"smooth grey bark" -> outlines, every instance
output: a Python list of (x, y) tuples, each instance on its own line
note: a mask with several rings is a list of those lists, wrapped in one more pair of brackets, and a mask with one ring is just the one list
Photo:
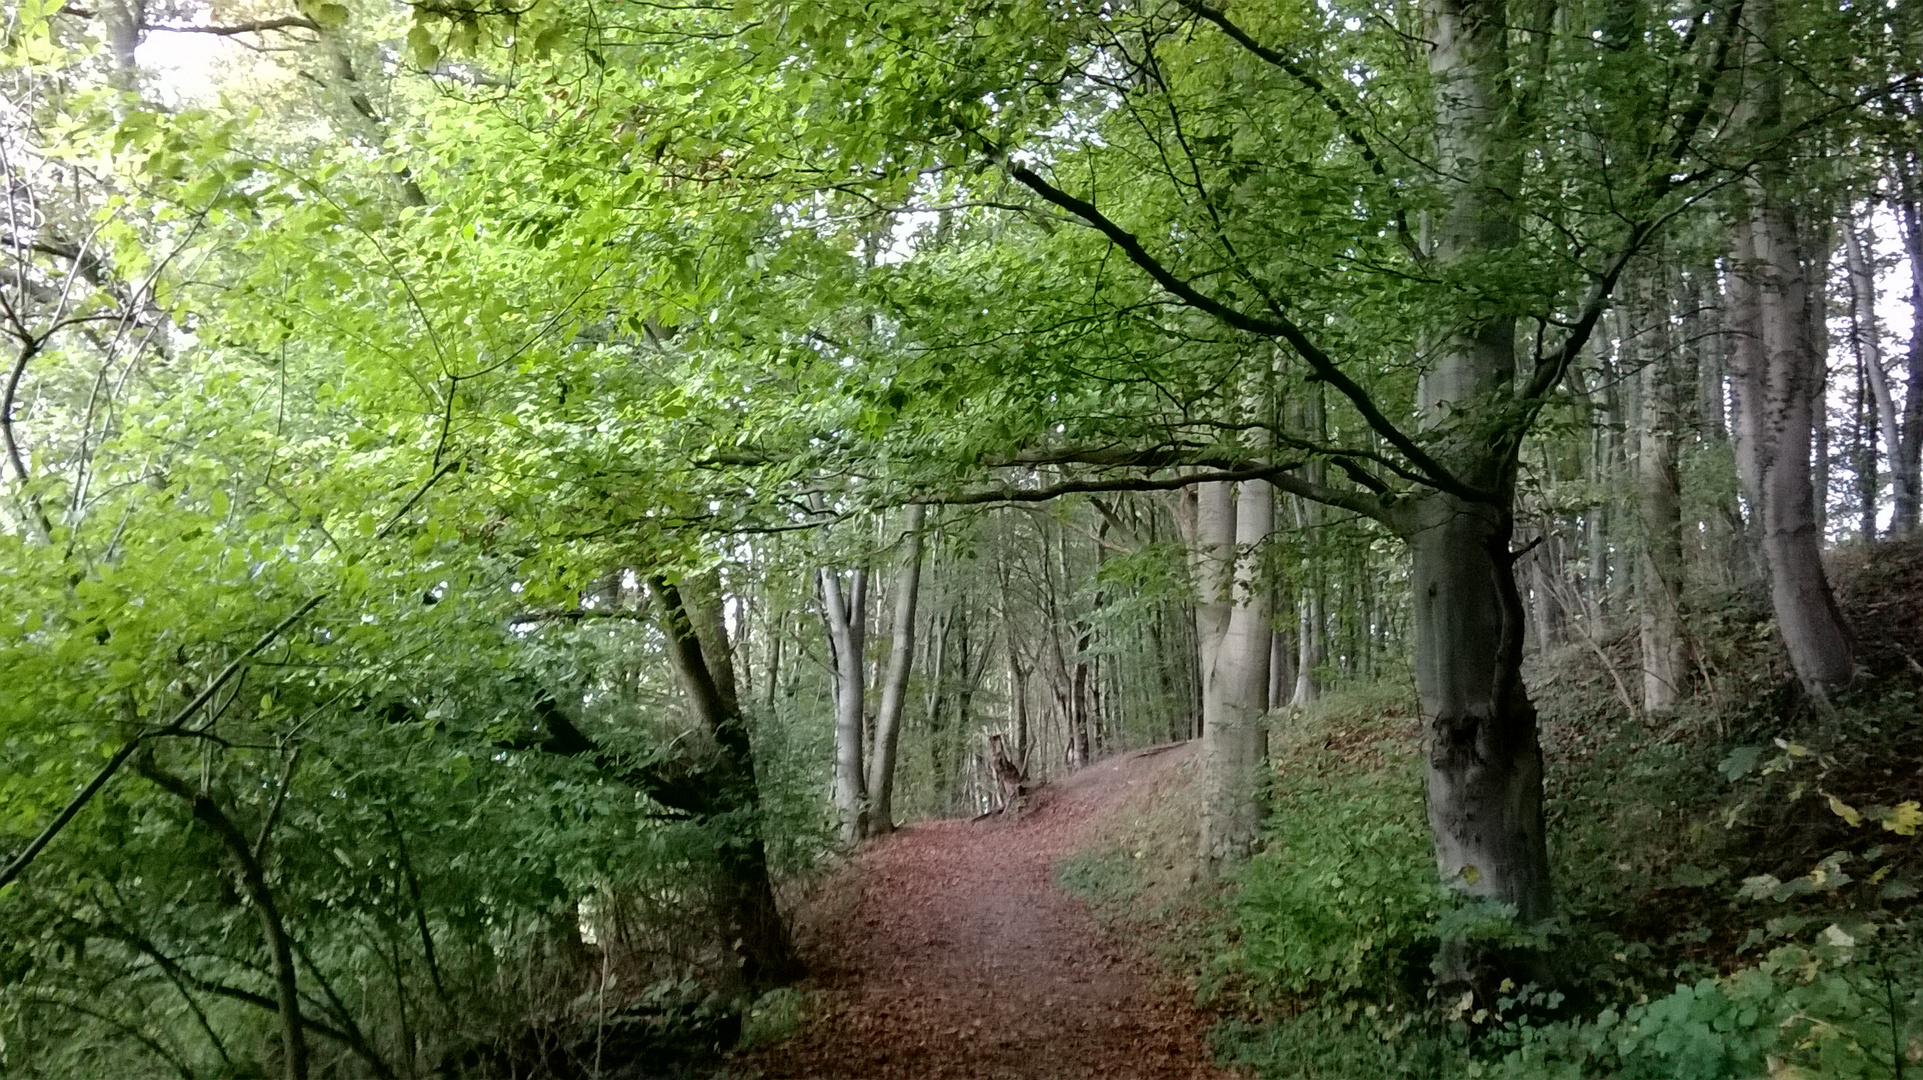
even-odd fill
[[(1294, 682), (1294, 656), (1295, 645), (1288, 634), (1280, 632), (1271, 632), (1268, 704), (1270, 711), (1280, 710), (1288, 705)], [(1271, 597), (1271, 618), (1274, 619), (1277, 605)]]
[(1190, 567), (1196, 594), (1196, 636), (1205, 715), (1209, 674), (1215, 667), (1217, 654), (1227, 631), (1232, 609), (1231, 586), (1235, 534), (1234, 485), (1226, 482), (1211, 482), (1195, 485), (1191, 499), (1192, 521), (1188, 523)]
[[(1491, 495), (1475, 502), (1443, 490), (1405, 500), (1391, 514), (1412, 551), (1416, 670), (1426, 760), (1427, 806), (1441, 879), (1459, 893), (1511, 905), (1524, 924), (1544, 919), (1552, 906), (1542, 810), (1542, 762), (1535, 711), (1519, 676), (1525, 621), (1510, 552), (1514, 495), (1508, 455), (1498, 441), (1454, 421), (1468, 410), (1508, 401), (1515, 379), (1515, 315), (1497, 297), (1475, 298), (1448, 339), (1438, 342), (1417, 393), (1423, 427), (1438, 433), (1435, 455), (1458, 481)], [(1434, 224), (1432, 259), (1442, 267), (1498, 256), (1519, 235), (1511, 196), (1521, 179), (1521, 151), (1509, 128), (1514, 121), (1505, 42), (1507, 20), (1500, 0), (1424, 0), (1422, 12), (1435, 100), (1438, 158), (1446, 207)], [(1453, 946), (1444, 950), (1439, 973), (1444, 983), (1471, 981), (1482, 958)]]
[(1303, 593), (1297, 604), (1297, 620), (1295, 677), (1290, 703), (1298, 707), (1312, 705), (1321, 698), (1321, 681), (1318, 673), (1324, 661), (1324, 628), (1326, 624), (1326, 607), (1320, 592), (1312, 583), (1304, 582)]
[(876, 719), (874, 745), (870, 753), (867, 787), (870, 799), (867, 834), (879, 835), (894, 831), (892, 798), (897, 751), (915, 645), (915, 624), (921, 574), (925, 505), (915, 504), (906, 508), (903, 528), (904, 560), (897, 579), (890, 651)]
[[(1854, 659), (1849, 633), (1822, 564), (1810, 453), (1819, 389), (1822, 382), (1797, 218), (1786, 200), (1791, 182), (1783, 162), (1767, 160), (1744, 185), (1742, 204), (1731, 220), (1730, 301), (1737, 314), (1731, 354), (1731, 378), (1739, 387), (1736, 431), (1741, 477), (1761, 527), (1762, 545), (1776, 621), (1799, 681), (1817, 701), (1853, 675)], [(1781, 69), (1766, 44), (1773, 32), (1774, 0), (1752, 0), (1748, 8), (1751, 37), (1745, 101), (1736, 122), (1751, 132), (1772, 131), (1781, 118)]]
[(818, 578), (834, 667), (835, 713), (832, 799), (837, 818), (838, 833), (843, 843), (854, 844), (865, 832), (866, 796), (863, 760), (865, 685), (864, 645), (865, 599), (865, 569), (854, 570), (851, 585), (844, 596), (840, 573), (822, 568)]
[(1205, 674), (1202, 753), (1205, 782), (1205, 803), (1201, 831), (1204, 862), (1211, 874), (1247, 858), (1254, 849), (1260, 825), (1260, 800), (1266, 751), (1266, 727), (1271, 639), (1269, 593), (1261, 571), (1262, 554), (1274, 526), (1272, 488), (1264, 481), (1241, 482), (1232, 506), (1211, 505), (1210, 514), (1226, 512), (1229, 522), (1211, 521), (1205, 536), (1219, 540), (1225, 523), (1232, 527), (1228, 579), (1228, 612)]

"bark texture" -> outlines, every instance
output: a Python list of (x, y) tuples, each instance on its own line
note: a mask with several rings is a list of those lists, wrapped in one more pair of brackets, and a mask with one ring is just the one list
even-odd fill
[(866, 832), (866, 796), (863, 760), (865, 685), (864, 658), (865, 618), (865, 571), (856, 569), (851, 587), (844, 592), (839, 573), (825, 568), (818, 574), (824, 615), (828, 630), (834, 668), (835, 707), (833, 788), (832, 797), (840, 838), (845, 845), (855, 843)]
[(1203, 728), (1203, 763), (1206, 800), (1202, 823), (1202, 851), (1211, 872), (1246, 859), (1254, 848), (1260, 824), (1260, 798), (1266, 752), (1266, 718), (1271, 650), (1270, 604), (1260, 570), (1261, 557), (1273, 527), (1273, 489), (1264, 481), (1243, 482), (1229, 511), (1234, 526), (1228, 614), (1210, 666), (1205, 669)]
[(1681, 441), (1681, 401), (1680, 356), (1670, 347), (1668, 302), (1660, 279), (1640, 281), (1637, 291), (1641, 317), (1636, 328), (1636, 357), (1640, 362), (1641, 414), (1638, 433), (1637, 494), (1642, 537), (1637, 584), (1643, 708), (1649, 714), (1670, 712), (1682, 698), (1688, 668), (1680, 606), (1684, 572), (1678, 454)]
[(892, 640), (876, 720), (874, 745), (871, 750), (867, 783), (870, 800), (867, 832), (874, 836), (894, 831), (892, 797), (899, 735), (915, 647), (915, 624), (921, 574), (925, 507), (917, 503), (906, 508), (902, 539), (906, 549), (897, 582), (892, 624)]
[[(1424, 727), (1428, 812), (1442, 881), (1465, 894), (1510, 904), (1525, 924), (1547, 917), (1551, 907), (1541, 799), (1542, 760), (1535, 711), (1519, 676), (1525, 622), (1511, 554), (1513, 490), (1502, 440), (1464, 419), (1478, 410), (1504, 408), (1514, 390), (1515, 317), (1500, 296), (1474, 297), (1452, 336), (1438, 344), (1418, 390), (1422, 423), (1437, 434), (1438, 458), (1458, 481), (1488, 494), (1476, 501), (1441, 491), (1406, 501), (1395, 509), (1396, 526), (1412, 547), (1417, 685)], [(1491, 0), (1425, 0), (1423, 11), (1437, 116), (1437, 148), (1448, 206), (1435, 225), (1432, 258), (1441, 266), (1501, 257), (1518, 236), (1511, 197), (1521, 174), (1521, 152), (1509, 129), (1514, 113), (1507, 74), (1505, 5)], [(1453, 946), (1445, 950), (1440, 975), (1445, 984), (1476, 979), (1484, 958)]]
[(677, 586), (658, 575), (650, 580), (669, 644), (671, 658), (695, 718), (713, 741), (713, 752), (683, 785), (689, 796), (669, 803), (728, 833), (717, 839), (716, 908), (725, 922), (729, 948), (735, 954), (744, 987), (751, 992), (790, 982), (802, 973), (773, 892), (760, 820), (760, 795), (748, 724), (735, 703), (738, 697), (731, 678), (723, 682), (707, 655), (696, 629), (705, 621), (703, 614), (691, 611)]
[[(1744, 188), (1740, 207), (1731, 217), (1730, 301), (1735, 313), (1730, 367), (1736, 393), (1739, 472), (1759, 524), (1774, 613), (1793, 666), (1806, 691), (1819, 700), (1853, 675), (1854, 659), (1849, 633), (1824, 571), (1811, 464), (1811, 441), (1822, 377), (1797, 218), (1788, 200), (1791, 181), (1781, 160), (1762, 164)], [(1780, 120), (1781, 73), (1768, 47), (1774, 13), (1772, 0), (1756, 0), (1748, 6), (1751, 60), (1739, 122), (1753, 133), (1771, 132)]]

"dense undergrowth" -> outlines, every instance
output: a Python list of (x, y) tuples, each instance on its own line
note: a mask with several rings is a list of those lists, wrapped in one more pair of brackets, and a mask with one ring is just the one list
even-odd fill
[[(1214, 1035), (1220, 1056), (1270, 1078), (1517, 1077), (1725, 1080), (1923, 1076), (1923, 959), (1911, 912), (1923, 874), (1923, 707), (1923, 544), (1846, 554), (1837, 569), (1844, 606), (1861, 636), (1862, 678), (1824, 710), (1798, 699), (1760, 597), (1731, 596), (1692, 616), (1696, 680), (1687, 706), (1662, 718), (1637, 715), (1620, 690), (1635, 677), (1635, 629), (1536, 655), (1529, 680), (1542, 714), (1558, 919), (1524, 934), (1500, 911), (1456, 904), (1436, 887), (1421, 806), (1419, 736), (1410, 687), (1388, 683), (1347, 688), (1309, 709), (1272, 717), (1274, 776), (1265, 850), (1226, 883), (1191, 885), (1180, 813), (1152, 807), (1061, 868), (1062, 883), (1089, 898), (1102, 918), (1153, 931), (1162, 960), (1223, 1017)], [(1445, 937), (1492, 935), (1547, 958), (1548, 984), (1507, 987), (1495, 1002), (1437, 999), (1429, 964)]]

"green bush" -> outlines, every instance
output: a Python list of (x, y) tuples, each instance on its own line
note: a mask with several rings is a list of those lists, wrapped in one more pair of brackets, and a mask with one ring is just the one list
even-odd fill
[(1234, 876), (1222, 976), (1245, 983), (1257, 997), (1331, 995), (1382, 1002), (1405, 999), (1409, 982), (1424, 980), (1435, 941), (1433, 927), (1446, 899), (1435, 878), (1429, 834), (1423, 816), (1422, 775), (1403, 687), (1378, 685), (1334, 694), (1312, 711), (1276, 722), (1275, 771), (1263, 850)]
[(1352, 774), (1286, 776), (1278, 781), (1266, 850), (1240, 871), (1232, 903), (1239, 966), (1259, 981), (1292, 994), (1359, 992), (1376, 1000), (1399, 996), (1410, 967), (1420, 967), (1433, 945), (1433, 928), (1445, 897), (1436, 883), (1428, 834), (1422, 820), (1421, 771), (1411, 755), (1399, 754), (1389, 769)]
[(1260, 1025), (1232, 1021), (1218, 1025), (1210, 1038), (1219, 1062), (1249, 1068), (1265, 1080), (1442, 1080), (1466, 1075), (1472, 1064), (1463, 1046), (1412, 1010), (1369, 1007), (1361, 1009), (1318, 1009)]
[(1849, 937), (1830, 929), (1813, 945), (1779, 947), (1761, 965), (1679, 987), (1663, 998), (1604, 1011), (1592, 1020), (1557, 1024), (1512, 1032), (1518, 1048), (1480, 1074), (1512, 1080), (1585, 1080), (1596, 1076), (1630, 1080), (1739, 1080), (1767, 1076), (1775, 1080), (1882, 1080), (1901, 1076), (1923, 1052), (1923, 1045), (1911, 1034), (1923, 997), (1916, 989), (1914, 954), (1866, 962), (1835, 942)]

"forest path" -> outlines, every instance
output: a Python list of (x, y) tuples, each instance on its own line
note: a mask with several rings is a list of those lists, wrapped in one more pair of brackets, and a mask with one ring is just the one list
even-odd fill
[(820, 894), (825, 898), (804, 917), (802, 941), (812, 971), (804, 1029), (789, 1041), (735, 1059), (746, 1075), (787, 1080), (1093, 1080), (1215, 1080), (1233, 1075), (1212, 1066), (1202, 1038), (1208, 1024), (1186, 999), (1153, 988), (1140, 962), (1101, 934), (1081, 903), (1054, 887), (1052, 867), (1091, 839), (1093, 827), (1194, 750), (1185, 744), (1124, 755), (1092, 766), (1034, 792), (1021, 819), (949, 820), (915, 825), (867, 845)]

